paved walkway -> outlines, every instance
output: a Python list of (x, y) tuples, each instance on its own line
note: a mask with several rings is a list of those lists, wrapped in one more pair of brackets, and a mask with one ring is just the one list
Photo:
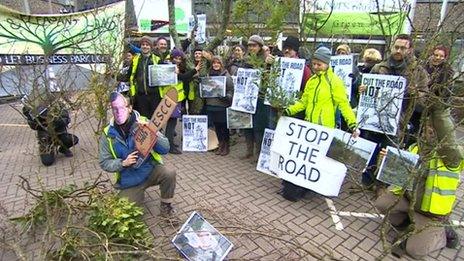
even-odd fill
[[(246, 147), (242, 141), (233, 147), (231, 154), (226, 157), (217, 156), (212, 153), (185, 153), (181, 155), (168, 155), (165, 159), (166, 166), (178, 170), (178, 183), (175, 202), (180, 212), (181, 219), (185, 219), (194, 210), (198, 210), (222, 232), (226, 234), (235, 245), (228, 257), (232, 259), (274, 260), (279, 259), (315, 260), (326, 253), (332, 254), (336, 259), (351, 260), (372, 260), (381, 255), (382, 247), (379, 236), (380, 219), (375, 217), (373, 208), (367, 203), (372, 194), (363, 195), (349, 190), (354, 185), (347, 179), (338, 198), (327, 199), (317, 195), (308, 195), (304, 200), (294, 203), (285, 200), (279, 195), (280, 181), (270, 176), (255, 171), (255, 165), (250, 162), (244, 162), (238, 159)], [(39, 161), (34, 132), (28, 128), (21, 116), (15, 109), (20, 109), (19, 104), (2, 104), (0, 108), (0, 204), (4, 209), (2, 213), (11, 216), (25, 213), (31, 204), (31, 198), (17, 186), (20, 175), (30, 179), (34, 186), (38, 186), (38, 179), (48, 188), (57, 188), (66, 184), (82, 184), (87, 181), (92, 181), (102, 172), (98, 165), (96, 139), (91, 120), (84, 119), (82, 115), (74, 113), (74, 122), (81, 122), (71, 131), (79, 136), (81, 142), (74, 149), (75, 157), (71, 159), (60, 157), (52, 167), (42, 167)], [(155, 235), (166, 235), (166, 242), (174, 235), (177, 229), (158, 223), (159, 194), (156, 187), (147, 191), (146, 204), (147, 213), (145, 217)], [(461, 245), (457, 250), (445, 249), (430, 256), (429, 260), (453, 260), (464, 259), (464, 251)], [(453, 220), (464, 221), (463, 205), (460, 199), (452, 216)], [(12, 253), (1, 250), (0, 260), (14, 260)], [(166, 252), (175, 255), (173, 248), (168, 244)], [(463, 189), (459, 189), (458, 199), (462, 198)], [(459, 234), (464, 235), (464, 231), (460, 227)], [(385, 259), (395, 259), (392, 255)], [(316, 257), (309, 255), (315, 253)]]

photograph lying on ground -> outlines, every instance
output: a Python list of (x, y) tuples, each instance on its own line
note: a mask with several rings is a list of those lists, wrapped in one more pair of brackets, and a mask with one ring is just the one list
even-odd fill
[(227, 128), (230, 129), (236, 129), (253, 128), (253, 121), (252, 114), (233, 110), (229, 108), (226, 109), (227, 113)]
[(205, 260), (212, 261), (220, 261), (224, 259), (232, 248), (233, 244), (210, 224), (197, 212), (193, 212), (175, 236), (172, 241), (174, 245), (182, 254), (187, 260), (196, 261), (201, 261)]
[(224, 76), (213, 76), (209, 77), (204, 77), (200, 78), (200, 96), (203, 98), (216, 98), (225, 97), (226, 93), (226, 77)]

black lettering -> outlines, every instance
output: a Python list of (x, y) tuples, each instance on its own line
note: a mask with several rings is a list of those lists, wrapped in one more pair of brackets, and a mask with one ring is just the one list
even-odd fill
[(303, 156), (303, 160), (305, 160), (307, 156), (309, 151), (309, 147), (308, 146), (304, 146), (306, 147), (306, 150), (302, 150), (302, 145), (300, 145), (296, 155), (297, 158), (299, 158), (300, 154), (300, 152)]
[[(320, 173), (319, 170), (313, 167), (312, 167), (309, 174), (308, 179), (309, 181), (316, 182), (318, 181), (320, 177)], [(313, 172), (314, 172), (316, 176), (313, 179)]]
[(309, 156), (308, 161), (309, 162), (313, 164), (317, 164), (313, 161), (312, 162), (313, 157), (316, 158), (317, 158), (317, 154), (315, 154), (319, 152), (319, 150), (315, 148), (312, 148)]
[(292, 155), (292, 153), (294, 145), (297, 145), (298, 143), (291, 141), (288, 142), (291, 144), (292, 144), (290, 150), (289, 155)]
[(292, 122), (289, 124), (289, 130), (292, 132), (290, 133), (287, 132), (286, 134), (289, 136), (292, 136), (294, 132), (294, 130), (292, 128), (293, 124), (294, 125), (296, 124)]
[[(312, 128), (310, 129), (306, 132), (305, 138), (306, 140), (307, 141), (311, 143), (315, 141), (317, 137), (317, 130)], [(308, 134), (310, 134), (310, 132), (313, 132), (314, 137), (313, 135), (312, 139), (310, 139), (308, 138)]]
[(279, 155), (279, 159), (278, 168), (280, 168), (280, 170), (284, 170), (283, 169), (284, 158), (283, 157)]
[(317, 142), (318, 146), (322, 140), (323, 141), (327, 140), (329, 136), (327, 132), (323, 131), (322, 131), (319, 137), (318, 144)]
[(296, 162), (292, 160), (288, 160), (285, 164), (285, 171), (290, 174), (293, 174), (295, 172), (296, 168)]

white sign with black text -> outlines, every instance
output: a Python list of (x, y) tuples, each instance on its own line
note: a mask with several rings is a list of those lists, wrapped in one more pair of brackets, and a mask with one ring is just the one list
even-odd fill
[(203, 152), (207, 151), (208, 147), (208, 120), (206, 115), (182, 115), (183, 133), (183, 151), (192, 151)]
[(256, 167), (257, 171), (276, 177), (277, 177), (277, 175), (269, 170), (270, 159), (271, 155), (271, 147), (274, 136), (274, 130), (266, 128), (264, 131), (260, 154), (258, 160), (257, 166)]
[(335, 74), (341, 78), (345, 85), (347, 94), (349, 98), (350, 101), (351, 99), (352, 79), (354, 68), (354, 57), (351, 53), (350, 55), (340, 55), (332, 56), (331, 59), (331, 65)]
[(256, 111), (257, 102), (259, 91), (261, 78), (260, 71), (256, 69), (251, 69), (239, 68), (237, 72), (237, 76), (232, 103), (231, 109), (235, 110), (249, 113), (254, 114)]
[[(281, 57), (276, 62), (273, 66), (280, 66), (280, 71), (279, 76), (277, 80), (281, 90), (285, 92), (289, 97), (297, 97), (299, 93), (303, 76), (305, 64), (305, 60), (301, 59)], [(271, 105), (267, 99), (264, 103), (266, 105)]]

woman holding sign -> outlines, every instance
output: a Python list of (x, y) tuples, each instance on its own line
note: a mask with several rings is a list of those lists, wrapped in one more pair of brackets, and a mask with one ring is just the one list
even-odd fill
[[(220, 57), (214, 56), (212, 59), (212, 66), (208, 76), (214, 77), (217, 76), (222, 76), (226, 77), (225, 86), (225, 90), (224, 97), (222, 94), (217, 97), (205, 97), (206, 111), (209, 119), (214, 125), (217, 136), (219, 143), (219, 148), (215, 151), (216, 155), (224, 156), (229, 154), (229, 143), (230, 135), (229, 130), (227, 127), (226, 112), (226, 108), (230, 106), (231, 104), (233, 93), (233, 83), (232, 79), (227, 71), (224, 67), (223, 63)], [(220, 88), (220, 86), (213, 86), (213, 88)], [(213, 80), (212, 83), (216, 84)]]
[(335, 128), (335, 111), (339, 109), (348, 126), (353, 132), (353, 136), (357, 137), (360, 133), (356, 126), (356, 117), (351, 107), (348, 99), (343, 81), (335, 74), (329, 66), (330, 63), (331, 53), (329, 49), (325, 47), (320, 47), (315, 52), (311, 63), (315, 74), (307, 81), (302, 98), (293, 105), (286, 109), (286, 114), (290, 116), (305, 110), (305, 120), (317, 124), (328, 127)]

